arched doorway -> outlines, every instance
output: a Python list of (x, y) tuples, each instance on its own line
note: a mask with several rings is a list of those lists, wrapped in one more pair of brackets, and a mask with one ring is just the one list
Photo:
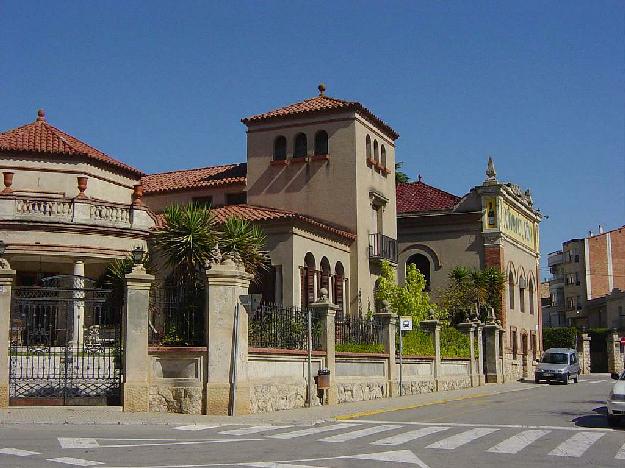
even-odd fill
[(425, 279), (426, 283), (425, 290), (428, 291), (430, 290), (431, 280), (431, 264), (429, 259), (423, 254), (418, 253), (412, 255), (407, 259), (406, 264), (406, 270), (410, 264), (415, 265), (416, 269), (422, 273)]

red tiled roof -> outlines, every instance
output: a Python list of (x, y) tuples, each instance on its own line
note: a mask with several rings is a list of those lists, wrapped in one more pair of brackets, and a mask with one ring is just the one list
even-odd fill
[(143, 176), (143, 172), (119, 161), (49, 124), (45, 119), (45, 113), (40, 109), (36, 120), (29, 124), (0, 133), (0, 151), (11, 152), (25, 152), (64, 155), (84, 157), (125, 171), (137, 176)]
[(453, 208), (459, 202), (461, 198), (452, 194), (418, 181), (418, 182), (398, 184), (396, 188), (396, 205), (398, 214), (404, 213), (433, 211), (446, 210)]
[[(320, 221), (314, 218), (290, 211), (252, 205), (242, 204), (238, 205), (230, 205), (211, 209), (217, 223), (220, 224), (230, 217), (234, 217), (253, 222), (260, 222), (290, 220), (302, 222), (315, 227), (352, 241), (356, 239), (355, 234), (342, 228)], [(164, 222), (164, 216), (160, 213), (157, 217), (157, 226), (163, 226)]]
[(289, 118), (294, 116), (298, 117), (303, 115), (320, 113), (327, 113), (347, 111), (355, 111), (360, 113), (366, 118), (371, 121), (390, 137), (395, 141), (400, 135), (387, 124), (358, 102), (348, 101), (334, 98), (320, 94), (320, 95), (264, 113), (251, 116), (242, 119), (242, 122), (247, 125), (251, 123)]
[(143, 189), (146, 194), (152, 193), (177, 191), (189, 189), (203, 188), (237, 184), (245, 184), (246, 181), (247, 163), (241, 163), (239, 164), (233, 164), (201, 168), (161, 173), (147, 175), (142, 178)]

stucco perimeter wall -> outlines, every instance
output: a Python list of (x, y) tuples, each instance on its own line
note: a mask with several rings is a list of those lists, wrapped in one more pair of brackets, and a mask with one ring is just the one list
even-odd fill
[[(308, 366), (306, 353), (301, 351), (279, 350), (270, 350), (250, 349), (248, 360), (248, 374), (250, 389), (250, 407), (252, 413), (263, 413), (304, 407), (306, 403)], [(316, 352), (312, 358), (312, 373), (314, 377), (320, 368), (325, 367), (325, 357)], [(315, 393), (313, 400), (313, 405), (319, 405), (320, 401)]]
[(150, 348), (149, 355), (149, 381), (150, 385), (149, 396), (149, 408), (151, 412), (162, 412), (192, 414), (202, 414), (204, 406), (204, 386), (206, 358), (206, 348), (197, 347), (195, 348)]
[(335, 380), (337, 389), (338, 403), (373, 400), (388, 397), (389, 393), (388, 384), (388, 358), (383, 355), (373, 355), (350, 353), (337, 353), (336, 366), (336, 378)]
[[(440, 365), (440, 370), (438, 379), (434, 379), (434, 359), (426, 357), (420, 358), (412, 358), (411, 357), (403, 359), (402, 380), (402, 393), (405, 395), (427, 393), (438, 391), (445, 391), (472, 387), (469, 366), (469, 360), (457, 359), (443, 360)], [(399, 394), (399, 381), (395, 383), (397, 394)], [(396, 375), (399, 376), (399, 363), (397, 363)]]

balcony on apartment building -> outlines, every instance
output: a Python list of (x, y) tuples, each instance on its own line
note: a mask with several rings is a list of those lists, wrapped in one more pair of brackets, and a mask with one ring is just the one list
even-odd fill
[(553, 252), (549, 254), (548, 255), (548, 266), (551, 267), (555, 265), (563, 264), (564, 263), (564, 259), (563, 252), (561, 251), (556, 251), (558, 252)]
[(396, 264), (398, 260), (398, 247), (397, 240), (382, 234), (377, 233), (369, 235), (369, 258), (372, 260), (386, 260)]
[(553, 277), (549, 279), (549, 284), (550, 288), (553, 288), (564, 287), (565, 283), (565, 276), (563, 275), (554, 275)]

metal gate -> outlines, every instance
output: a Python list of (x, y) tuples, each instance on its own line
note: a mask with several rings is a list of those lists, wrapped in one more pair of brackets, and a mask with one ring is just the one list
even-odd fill
[(78, 276), (64, 275), (45, 278), (39, 286), (13, 288), (10, 323), (10, 370), (9, 387), (10, 405), (120, 405), (122, 369), (121, 322), (121, 303), (111, 289), (96, 288), (93, 280)]

